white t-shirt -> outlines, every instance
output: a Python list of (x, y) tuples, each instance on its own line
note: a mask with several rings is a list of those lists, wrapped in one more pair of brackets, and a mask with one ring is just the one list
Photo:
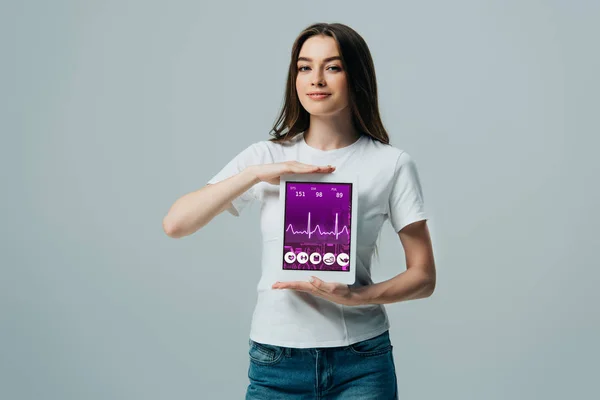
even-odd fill
[[(412, 222), (429, 219), (425, 213), (422, 190), (416, 166), (409, 154), (402, 150), (382, 143), (364, 134), (351, 145), (337, 149), (325, 151), (308, 146), (302, 132), (288, 143), (276, 143), (266, 140), (253, 143), (237, 155), (207, 183), (213, 184), (235, 175), (249, 165), (283, 162), (293, 160), (308, 164), (323, 165), (331, 164), (346, 174), (356, 174), (358, 178), (358, 207), (356, 253), (356, 282), (353, 286), (362, 286), (372, 284), (370, 268), (376, 242), (384, 222), (388, 219), (396, 232)], [(260, 182), (232, 201), (232, 207), (227, 210), (237, 217), (249, 203), (257, 199), (261, 205), (260, 219), (262, 236), (262, 275), (257, 287), (258, 297), (252, 319), (250, 337), (254, 341), (274, 345), (299, 348), (344, 346), (374, 337), (388, 330), (390, 325), (384, 305), (375, 304), (355, 306), (344, 306), (305, 292), (286, 289), (271, 289), (273, 282), (272, 271), (280, 266), (277, 236), (282, 233), (282, 226), (279, 196), (279, 185)]]

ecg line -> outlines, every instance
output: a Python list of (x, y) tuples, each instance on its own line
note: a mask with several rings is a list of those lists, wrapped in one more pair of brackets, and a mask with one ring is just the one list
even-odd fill
[(334, 231), (327, 232), (327, 231), (323, 232), (318, 224), (315, 229), (311, 231), (311, 214), (309, 211), (308, 215), (307, 230), (297, 230), (299, 231), (294, 230), (293, 225), (290, 223), (286, 229), (286, 233), (290, 228), (293, 234), (307, 234), (309, 239), (314, 232), (318, 230), (320, 235), (335, 235), (336, 239), (345, 231), (347, 236), (349, 234), (347, 226), (344, 226), (341, 231), (338, 231), (338, 213), (336, 213), (335, 223), (335, 227)]

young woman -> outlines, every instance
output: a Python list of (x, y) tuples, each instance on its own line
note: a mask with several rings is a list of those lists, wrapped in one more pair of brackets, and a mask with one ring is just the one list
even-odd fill
[[(319, 23), (308, 27), (297, 38), (292, 49), (284, 106), (272, 132), (273, 138), (253, 143), (238, 154), (200, 190), (188, 194), (177, 200), (163, 221), (165, 232), (172, 237), (181, 237), (195, 232), (225, 210), (237, 217), (253, 199), (261, 202), (262, 272), (250, 333), (247, 399), (397, 399), (397, 383), (389, 331), (390, 326), (384, 304), (427, 297), (434, 292), (436, 274), (422, 191), (415, 163), (408, 153), (391, 145), (379, 115), (375, 72), (370, 52), (362, 37), (347, 25)], [(356, 282), (351, 286), (315, 279), (311, 282), (275, 282), (270, 276), (279, 263), (278, 235), (283, 231), (279, 208), (279, 176), (291, 173), (331, 173), (335, 170), (357, 175), (358, 179), (358, 204), (356, 268)], [(387, 219), (391, 222), (404, 249), (407, 269), (393, 278), (376, 284), (371, 279), (371, 261), (382, 226)]]

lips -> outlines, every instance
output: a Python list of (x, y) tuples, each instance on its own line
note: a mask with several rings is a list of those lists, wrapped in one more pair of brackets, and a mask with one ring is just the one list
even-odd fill
[(322, 99), (326, 98), (330, 96), (330, 94), (326, 93), (318, 93), (310, 94), (309, 92), (308, 96), (312, 99)]

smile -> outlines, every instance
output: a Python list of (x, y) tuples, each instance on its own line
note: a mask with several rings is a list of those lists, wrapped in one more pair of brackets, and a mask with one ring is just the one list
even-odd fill
[(317, 100), (326, 98), (330, 96), (330, 94), (312, 94), (314, 95), (309, 94), (308, 96), (312, 99), (313, 99)]

